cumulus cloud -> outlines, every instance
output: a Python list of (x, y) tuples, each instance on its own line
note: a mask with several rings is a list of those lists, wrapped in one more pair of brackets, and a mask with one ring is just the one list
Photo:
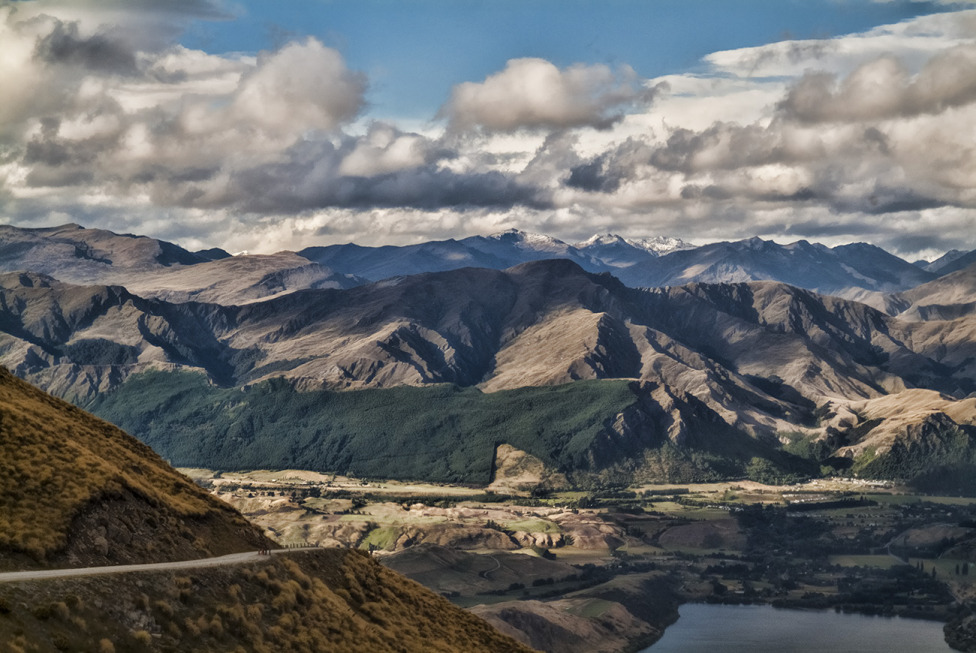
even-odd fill
[(588, 126), (607, 129), (620, 119), (623, 105), (650, 98), (654, 92), (642, 87), (632, 69), (625, 67), (615, 71), (604, 65), (574, 65), (562, 70), (550, 62), (538, 57), (508, 60), (504, 70), (489, 76), (482, 83), (466, 82), (455, 87), (448, 102), (440, 112), (447, 117), (452, 128), (462, 130), (479, 127), (487, 130), (508, 132), (523, 128), (562, 128)]
[(959, 45), (969, 43), (976, 35), (976, 10), (932, 14), (894, 24), (878, 26), (866, 32), (825, 39), (789, 40), (758, 46), (718, 52), (707, 55), (704, 60), (714, 74), (746, 79), (772, 79), (797, 78), (811, 71), (822, 71), (846, 75), (864, 63), (895, 53), (912, 70), (916, 70), (932, 57)]
[(245, 74), (235, 94), (227, 117), (237, 123), (251, 124), (271, 132), (290, 132), (313, 129), (332, 129), (354, 118), (363, 107), (366, 82), (364, 75), (349, 71), (339, 53), (310, 38), (301, 43), (290, 43), (274, 53), (262, 53), (254, 69)]
[(403, 133), (393, 125), (381, 122), (371, 124), (367, 134), (356, 142), (352, 150), (345, 155), (338, 169), (338, 174), (345, 176), (372, 177), (377, 175), (393, 173), (401, 170), (418, 167), (431, 161), (433, 154), (430, 141), (420, 135)]
[(924, 114), (935, 114), (976, 101), (976, 43), (956, 46), (931, 58), (917, 75), (912, 75), (906, 66), (894, 56), (887, 55), (863, 64), (842, 80), (829, 73), (806, 74), (790, 91), (779, 107), (788, 118), (806, 122), (854, 121), (880, 120)]
[(141, 201), (145, 206), (183, 210), (234, 211), (246, 216), (297, 213), (337, 207), (416, 207), (431, 211), (448, 205), (463, 210), (473, 207), (549, 206), (546, 193), (508, 171), (459, 164), (459, 152), (429, 137), (403, 131), (390, 123), (374, 122), (362, 136), (346, 132), (366, 106), (367, 79), (348, 67), (339, 52), (310, 37), (252, 57), (212, 55), (175, 45), (148, 51), (118, 36), (117, 26), (79, 17), (73, 21), (9, 9), (0, 15), (2, 35), (0, 69), (8, 63), (12, 78), (25, 82), (0, 111), (0, 135), (7, 143), (4, 162), (0, 162), (0, 202), (9, 212), (40, 213), (45, 206), (73, 206), (76, 212), (88, 211), (78, 204)]
[(388, 172), (372, 169), (373, 174), (352, 176), (342, 174), (343, 167), (351, 156), (362, 149), (353, 139), (343, 147), (337, 148), (327, 142), (303, 142), (288, 150), (285, 162), (252, 167), (232, 172), (221, 186), (223, 192), (215, 198), (193, 198), (193, 205), (212, 199), (215, 206), (235, 206), (245, 211), (260, 213), (283, 212), (299, 212), (330, 207), (392, 207), (436, 209), (446, 206), (461, 208), (487, 206), (503, 209), (518, 205), (542, 207), (549, 205), (545, 195), (533, 187), (522, 184), (512, 177), (495, 171), (456, 173), (432, 163)]
[[(672, 88), (684, 88), (680, 104), (665, 95), (639, 124), (650, 125), (655, 116), (661, 128), (656, 134), (630, 131), (626, 141), (613, 143), (582, 161), (568, 159), (563, 192), (553, 194), (557, 206), (586, 206), (590, 211), (615, 214), (617, 224), (633, 225), (642, 212), (648, 225), (694, 240), (712, 234), (725, 238), (759, 235), (785, 238), (866, 239), (906, 253), (945, 247), (976, 247), (976, 132), (976, 52), (974, 12), (958, 12), (822, 42), (779, 44), (711, 56), (714, 71), (670, 80)], [(708, 88), (708, 74), (716, 75), (714, 89), (728, 88), (730, 79), (745, 89), (751, 85), (767, 105), (753, 109), (752, 119), (741, 122), (718, 120), (706, 125), (680, 115), (696, 104), (709, 104), (708, 115), (725, 92)], [(955, 228), (932, 234), (933, 224), (951, 214)]]

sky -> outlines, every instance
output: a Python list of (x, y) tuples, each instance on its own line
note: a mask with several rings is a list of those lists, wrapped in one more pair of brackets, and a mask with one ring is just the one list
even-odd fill
[(33, 228), (69, 223), (158, 237), (193, 249), (218, 246), (231, 251), (269, 252), (336, 243), (403, 244), (520, 229), (575, 242), (603, 232), (631, 237), (674, 236), (696, 244), (758, 236), (784, 243), (802, 239), (834, 245), (857, 241), (871, 242), (911, 260), (976, 248), (976, 3), (896, 0), (287, 0), (0, 0), (0, 223)]

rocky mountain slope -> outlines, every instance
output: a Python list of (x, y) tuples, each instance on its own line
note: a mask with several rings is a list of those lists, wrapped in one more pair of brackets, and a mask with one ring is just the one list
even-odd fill
[[(24, 580), (0, 583), (0, 651), (132, 650), (263, 651), (293, 650), (493, 652), (530, 650), (418, 585), (384, 568), (367, 555), (354, 551), (325, 550), (263, 559), (241, 565), (57, 579)], [(233, 552), (276, 547), (238, 513), (175, 471), (145, 445), (108, 424), (34, 388), (0, 368), (0, 570), (37, 567), (88, 566), (191, 559)]]
[(902, 319), (922, 321), (932, 320), (937, 321), (952, 320), (976, 313), (976, 261), (967, 267), (950, 273), (936, 280), (900, 293), (893, 294), (887, 300), (888, 312)]
[(941, 275), (945, 275), (962, 269), (976, 263), (976, 250), (970, 251), (950, 250), (940, 257), (930, 262), (924, 261), (915, 263), (927, 271)]
[[(427, 466), (443, 479), (488, 482), (496, 447), (507, 443), (543, 461), (555, 473), (627, 468), (629, 474), (670, 474), (677, 465), (692, 475), (743, 474), (752, 458), (769, 461), (776, 473), (851, 467), (860, 459), (890, 452), (897, 436), (859, 447), (870, 419), (849, 406), (921, 388), (957, 402), (976, 390), (976, 318), (972, 315), (974, 271), (968, 268), (910, 290), (883, 296), (886, 310), (776, 282), (692, 283), (644, 289), (629, 288), (608, 273), (592, 274), (568, 259), (530, 261), (505, 270), (466, 268), (394, 278), (348, 289), (312, 288), (317, 272), (292, 254), (280, 254), (272, 265), (296, 271), (255, 285), (248, 270), (265, 270), (261, 257), (236, 257), (184, 265), (146, 264), (153, 270), (133, 275), (129, 287), (70, 284), (35, 272), (0, 274), (0, 362), (44, 388), (109, 415), (188, 466), (229, 454), (239, 464), (260, 465), (261, 455), (287, 466), (307, 464), (320, 468), (373, 459), (369, 474), (387, 473), (373, 441), (352, 417), (362, 407), (343, 399), (328, 399), (336, 427), (325, 428), (305, 393), (370, 390), (369, 401), (391, 401), (380, 389), (448, 384), (472, 391), (415, 398), (420, 410), (394, 427), (403, 442), (412, 437), (400, 425), (431, 434), (429, 456), (451, 451), (460, 419), (471, 432), (495, 433), (466, 414), (491, 415), (510, 399), (488, 399), (492, 394), (582, 381), (627, 380), (629, 390), (583, 388), (566, 431), (540, 432), (512, 429), (492, 440), (468, 436), (453, 463)], [(672, 252), (653, 261), (677, 260), (691, 276), (757, 276), (756, 260), (791, 271), (799, 284), (827, 278), (838, 289), (855, 279), (876, 289), (901, 287), (933, 275), (870, 246), (824, 247), (801, 242), (785, 247), (757, 239)], [(500, 262), (505, 251), (572, 253), (563, 242), (516, 233), (464, 244), (471, 257)], [(284, 429), (306, 443), (296, 449), (276, 446), (266, 411), (291, 406), (286, 421), (310, 412), (316, 416)], [(672, 448), (708, 452), (690, 467), (674, 461)], [(428, 405), (458, 417), (435, 423)], [(185, 381), (184, 372), (203, 373), (204, 387)], [(210, 282), (191, 292), (182, 275)], [(586, 247), (621, 245), (611, 239), (596, 239)], [(228, 389), (253, 387), (261, 392), (225, 395)], [(572, 447), (567, 443), (572, 428), (583, 428)], [(153, 370), (152, 384), (132, 375)], [(491, 424), (514, 425), (504, 414)], [(261, 418), (248, 411), (262, 401)], [(528, 419), (518, 429), (541, 428)], [(794, 450), (808, 461), (799, 465)]]
[[(582, 465), (592, 470), (636, 458), (666, 442), (676, 446), (703, 446), (722, 458), (718, 441), (748, 457), (729, 468), (742, 470), (749, 457), (767, 458), (791, 437), (826, 442), (838, 456), (857, 455), (851, 433), (864, 420), (828, 420), (818, 407), (858, 402), (921, 387), (961, 398), (976, 390), (976, 341), (972, 316), (936, 321), (901, 320), (862, 304), (771, 282), (700, 284), (645, 290), (629, 289), (609, 275), (588, 274), (570, 261), (528, 262), (505, 271), (470, 269), (420, 275), (344, 290), (306, 290), (241, 306), (147, 300), (118, 287), (73, 286), (35, 275), (13, 273), (0, 277), (0, 360), (33, 381), (82, 403), (121, 385), (135, 372), (150, 370), (198, 370), (219, 386), (240, 387), (283, 376), (289, 383), (269, 389), (301, 404), (300, 390), (376, 389), (445, 383), (489, 393), (585, 380), (628, 379), (638, 381), (631, 399), (600, 418), (603, 425), (576, 451), (589, 452), (575, 462), (555, 453), (570, 450), (556, 439), (532, 449), (523, 435), (516, 446), (566, 470)], [(141, 429), (168, 424), (166, 410), (138, 385), (97, 408), (107, 415), (128, 415), (126, 426), (148, 438)], [(213, 411), (189, 422), (230, 425), (238, 400), (214, 398)], [(341, 449), (325, 447), (335, 458), (310, 453), (302, 461), (338, 465)], [(149, 391), (163, 401), (181, 383), (157, 381)], [(494, 444), (487, 443), (478, 466), (489, 466)], [(187, 451), (185, 433), (178, 448), (161, 448), (168, 456)], [(730, 446), (742, 436), (763, 446)], [(472, 468), (468, 458), (445, 477)], [(264, 432), (247, 416), (248, 433)], [(174, 435), (186, 428), (173, 424)]]
[(109, 276), (132, 274), (174, 266), (189, 266), (229, 257), (225, 251), (217, 250), (193, 253), (171, 243), (142, 236), (120, 235), (104, 230), (84, 228), (76, 224), (68, 224), (57, 227), (30, 229), (0, 225), (0, 265), (4, 271), (31, 271), (51, 275), (65, 281), (77, 283), (101, 283)]
[(0, 274), (0, 360), (24, 376), (65, 395), (83, 396), (115, 386), (131, 371), (162, 365), (204, 370), (220, 385), (242, 385), (279, 375), (338, 390), (438, 383), (478, 386), (487, 391), (601, 378), (632, 378), (655, 382), (734, 407), (730, 387), (744, 403), (766, 402), (788, 413), (787, 405), (746, 377), (779, 378), (780, 394), (793, 392), (816, 402), (823, 398), (865, 398), (916, 386), (967, 394), (974, 389), (966, 339), (967, 318), (925, 322), (902, 321), (858, 303), (824, 296), (777, 283), (699, 284), (652, 290), (630, 290), (608, 275), (590, 275), (568, 260), (528, 263), (505, 271), (471, 269), (415, 276), (347, 290), (309, 290), (243, 306), (146, 300), (119, 287), (75, 286), (30, 274)]

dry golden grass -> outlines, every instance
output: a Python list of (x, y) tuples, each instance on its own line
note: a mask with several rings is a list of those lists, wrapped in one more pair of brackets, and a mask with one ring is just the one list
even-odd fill
[(40, 562), (67, 545), (72, 520), (87, 506), (98, 500), (134, 495), (146, 501), (153, 509), (182, 517), (201, 517), (213, 513), (222, 513), (236, 520), (236, 515), (173, 469), (148, 447), (117, 428), (68, 403), (45, 394), (0, 367), (0, 507), (0, 553), (5, 550), (25, 553)]
[[(0, 653), (15, 652), (18, 632), (26, 635), (30, 650), (43, 653), (102, 650), (180, 652), (184, 651), (276, 653), (280, 651), (354, 653), (396, 652), (403, 653), (530, 653), (526, 647), (494, 630), (490, 625), (419, 585), (385, 568), (359, 550), (324, 550), (273, 558), (253, 566), (201, 569), (187, 575), (165, 572), (138, 574), (139, 589), (131, 579), (107, 577), (0, 586), (0, 593), (14, 608), (0, 619)], [(81, 597), (68, 617), (55, 607), (68, 594)], [(155, 597), (150, 604), (143, 600), (143, 591)]]

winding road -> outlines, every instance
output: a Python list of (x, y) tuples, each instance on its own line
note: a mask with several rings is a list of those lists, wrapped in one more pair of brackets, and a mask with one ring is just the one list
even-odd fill
[[(183, 561), (79, 568), (34, 570), (0, 573), (0, 583), (5, 583), (40, 580), (125, 573), (145, 571), (178, 570), (204, 568), (269, 560), (269, 556), (260, 554), (256, 551), (251, 551), (215, 557)], [(299, 551), (317, 550), (316, 546), (299, 548), (270, 550), (270, 554), (275, 555)]]
[(484, 570), (478, 573), (481, 577), (487, 580), (491, 580), (488, 578), (488, 574), (498, 570), (501, 566), (500, 562), (493, 556), (489, 555), (487, 556), (492, 559), (495, 563), (495, 567), (489, 570)]

